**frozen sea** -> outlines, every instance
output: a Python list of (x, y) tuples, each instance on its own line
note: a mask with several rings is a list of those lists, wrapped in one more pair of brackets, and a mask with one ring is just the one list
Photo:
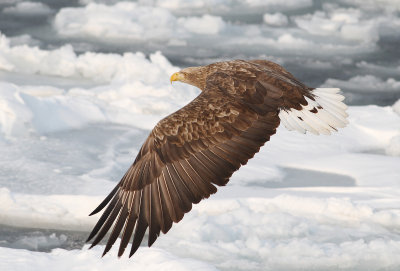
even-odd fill
[[(105, 0), (44, 0), (38, 1), (0, 0), (0, 270), (333, 270), (400, 270), (400, 2), (396, 0), (242, 0), (148, 0), (129, 1)], [(330, 136), (303, 135), (280, 127), (277, 133), (248, 164), (235, 173), (228, 185), (206, 200), (201, 202), (165, 235), (160, 236), (151, 249), (143, 245), (133, 257), (117, 258), (115, 249), (101, 259), (103, 244), (89, 251), (84, 241), (98, 218), (87, 216), (114, 186), (132, 162), (141, 144), (157, 121), (192, 100), (200, 91), (188, 85), (168, 83), (170, 75), (184, 67), (237, 58), (263, 58), (279, 63), (308, 85), (315, 87), (341, 87), (349, 106), (349, 126)]]

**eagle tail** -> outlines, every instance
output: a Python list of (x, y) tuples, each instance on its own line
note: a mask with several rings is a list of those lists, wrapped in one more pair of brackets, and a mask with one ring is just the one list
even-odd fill
[(315, 100), (305, 97), (308, 104), (303, 106), (301, 110), (292, 109), (288, 110), (282, 109), (279, 114), (281, 121), (288, 130), (296, 130), (302, 133), (310, 132), (317, 135), (321, 134), (325, 134), (329, 135), (332, 131), (337, 131), (337, 129), (345, 127), (348, 123), (347, 119), (348, 115), (346, 112), (347, 107), (343, 102), (345, 97), (340, 94), (340, 88), (316, 88), (311, 91)]

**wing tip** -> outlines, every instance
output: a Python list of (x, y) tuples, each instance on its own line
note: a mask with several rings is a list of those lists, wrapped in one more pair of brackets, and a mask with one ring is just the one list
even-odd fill
[(312, 99), (305, 97), (307, 104), (302, 106), (302, 110), (290, 109), (281, 109), (279, 116), (285, 127), (289, 130), (295, 130), (304, 134), (308, 131), (316, 135), (322, 134), (329, 135), (333, 132), (337, 132), (339, 128), (344, 128), (349, 123), (347, 118), (349, 114), (345, 111), (349, 108), (343, 101), (345, 98), (341, 93), (340, 88), (316, 88), (311, 91), (315, 99)]
[(101, 258), (102, 258), (107, 254), (109, 250), (107, 250), (105, 249), (102, 254)]
[(119, 185), (121, 184), (117, 184), (105, 199), (88, 215), (90, 216), (94, 215), (101, 211), (110, 201), (114, 196), (118, 190), (120, 186)]
[(132, 247), (131, 250), (129, 254), (129, 258), (130, 258), (135, 254), (139, 247), (140, 246), (134, 246), (132, 243)]
[(100, 210), (96, 210), (99, 208), (97, 208), (91, 212), (88, 216), (92, 216), (98, 213), (101, 209)]

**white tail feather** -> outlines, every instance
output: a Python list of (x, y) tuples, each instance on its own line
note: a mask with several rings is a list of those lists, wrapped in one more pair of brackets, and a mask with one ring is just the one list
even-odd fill
[(343, 95), (339, 94), (340, 90), (339, 88), (316, 88), (311, 92), (314, 94), (315, 102), (307, 97), (305, 98), (308, 103), (306, 106), (303, 106), (302, 110), (291, 109), (287, 111), (283, 109), (280, 111), (279, 116), (283, 125), (289, 130), (296, 130), (302, 133), (306, 133), (308, 131), (314, 134), (329, 134), (333, 131), (337, 131), (337, 129), (345, 127), (348, 123), (347, 119), (348, 115), (346, 112), (347, 106), (343, 103), (344, 97)]

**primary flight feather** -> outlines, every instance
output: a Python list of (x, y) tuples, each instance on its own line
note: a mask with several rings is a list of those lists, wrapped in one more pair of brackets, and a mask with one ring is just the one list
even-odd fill
[(202, 91), (194, 100), (176, 112), (161, 120), (153, 129), (141, 148), (135, 160), (118, 184), (105, 199), (91, 214), (95, 214), (107, 207), (89, 236), (88, 241), (94, 238), (91, 248), (99, 243), (112, 228), (103, 255), (108, 252), (118, 237), (121, 236), (118, 257), (123, 254), (130, 240), (132, 240), (129, 257), (137, 251), (148, 229), (148, 246), (152, 245), (161, 232), (167, 233), (174, 223), (179, 222), (187, 212), (191, 210), (193, 203), (197, 203), (217, 191), (216, 186), (225, 186), (232, 174), (253, 157), (275, 132), (281, 122), (290, 130), (296, 130), (303, 133), (307, 131), (316, 134), (327, 134), (347, 125), (346, 105), (342, 102), (344, 98), (337, 88), (310, 88), (300, 82), (282, 67), (272, 62), (263, 60), (236, 60), (225, 62), (218, 62), (205, 66), (185, 68), (171, 76), (171, 81), (179, 81), (196, 86)]

